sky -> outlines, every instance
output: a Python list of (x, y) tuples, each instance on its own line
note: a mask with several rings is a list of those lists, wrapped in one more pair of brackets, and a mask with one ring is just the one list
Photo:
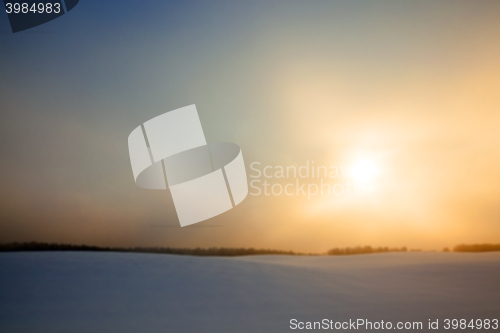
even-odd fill
[[(496, 1), (150, 1), (130, 0), (112, 1), (82, 0), (71, 12), (43, 25), (13, 35), (6, 14), (0, 15), (0, 242), (37, 241), (108, 246), (247, 247), (319, 252), (335, 247), (371, 245), (436, 250), (462, 243), (500, 243), (500, 234), (500, 46), (500, 3)], [(321, 185), (321, 178), (266, 178), (253, 169), (275, 171), (281, 167), (323, 166), (340, 170), (337, 178), (326, 177), (324, 182), (358, 185), (363, 194), (328, 195), (255, 195), (255, 187), (241, 204), (221, 215), (189, 227), (180, 227), (169, 191), (143, 190), (134, 184), (127, 144), (128, 134), (140, 124), (162, 113), (196, 103), (207, 141), (235, 142), (241, 147), (250, 182), (263, 190), (263, 181), (282, 186), (300, 183)]]

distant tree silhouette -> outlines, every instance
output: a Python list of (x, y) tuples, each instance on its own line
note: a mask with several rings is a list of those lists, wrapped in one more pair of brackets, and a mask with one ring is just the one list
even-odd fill
[[(15, 243), (0, 244), (0, 252), (44, 251), (85, 251), (108, 252), (123, 252), (146, 253), (169, 254), (199, 256), (227, 256), (266, 255), (319, 255), (319, 254), (267, 249), (241, 248), (220, 248), (216, 247), (208, 248), (181, 248), (159, 247), (114, 247), (116, 248), (94, 246), (36, 242), (13, 242)], [(328, 255), (344, 255), (363, 254), (393, 252), (409, 252), (422, 251), (417, 249), (408, 250), (406, 247), (397, 248), (362, 246), (356, 247), (334, 248), (325, 253)], [(500, 244), (471, 244), (473, 245), (460, 244), (453, 248), (453, 252), (477, 252), (500, 251)], [(449, 250), (447, 247), (442, 250), (447, 253)]]
[(371, 246), (367, 246), (361, 247), (360, 246), (351, 248), (350, 247), (342, 248), (336, 248), (332, 249), (327, 252), (328, 255), (341, 255), (364, 254), (375, 253), (390, 252), (404, 252), (408, 251), (406, 247), (396, 248), (381, 247), (373, 248)]
[(455, 252), (483, 252), (500, 251), (500, 244), (475, 244), (469, 245), (465, 244), (462, 244), (455, 246), (453, 250)]
[(202, 256), (233, 256), (256, 255), (302, 255), (292, 251), (288, 251), (265, 249), (243, 248), (196, 248), (192, 249), (186, 248), (141, 247), (123, 248), (116, 248), (81, 245), (77, 245), (50, 243), (44, 243), (34, 242), (22, 243), (14, 242), (16, 243), (0, 244), (0, 252), (42, 251), (88, 251), (111, 252), (126, 252), (147, 253), (170, 254)]

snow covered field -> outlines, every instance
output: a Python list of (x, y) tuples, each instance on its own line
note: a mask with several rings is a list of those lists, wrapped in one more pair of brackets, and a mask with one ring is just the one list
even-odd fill
[(375, 321), (422, 321), (426, 332), (428, 319), (440, 319), (441, 329), (443, 319), (500, 318), (500, 253), (471, 254), (467, 253), (398, 253), (327, 257), (275, 256), (259, 256), (227, 258), (178, 256), (151, 254), (72, 252), (0, 253), (0, 332), (90, 332), (290, 332), (290, 320), (294, 318), (302, 322), (326, 319), (343, 322), (360, 318)]

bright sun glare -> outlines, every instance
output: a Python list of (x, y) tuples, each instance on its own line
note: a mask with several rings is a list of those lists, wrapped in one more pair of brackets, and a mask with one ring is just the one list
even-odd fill
[(350, 176), (356, 181), (361, 182), (365, 182), (370, 180), (374, 178), (378, 171), (377, 167), (372, 161), (368, 160), (358, 160), (353, 166), (350, 171)]

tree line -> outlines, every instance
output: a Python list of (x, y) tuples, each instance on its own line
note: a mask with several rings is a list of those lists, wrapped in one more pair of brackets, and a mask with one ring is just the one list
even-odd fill
[[(357, 247), (335, 248), (328, 251), (327, 254), (330, 255), (341, 255), (364, 254), (375, 253), (392, 252), (405, 252), (409, 250), (405, 247), (398, 248), (394, 248), (384, 247), (359, 246)], [(411, 250), (414, 251), (416, 250)]]
[[(15, 242), (13, 243), (0, 244), (0, 252), (46, 251), (73, 251), (118, 252), (145, 253), (170, 254), (200, 256), (225, 256), (229, 257), (234, 256), (259, 255), (325, 255), (316, 253), (303, 253), (290, 251), (267, 249), (241, 248), (224, 248), (220, 247), (202, 248), (182, 248), (160, 247), (103, 247), (87, 245), (79, 245), (52, 243), (36, 242)], [(361, 246), (356, 247), (334, 248), (327, 251), (326, 255), (348, 255), (378, 253), (417, 251), (421, 250), (409, 249), (405, 247), (398, 248)], [(500, 244), (460, 244), (451, 249), (455, 252), (479, 252), (500, 251)], [(449, 252), (447, 247), (442, 251)]]
[(500, 251), (500, 244), (473, 244), (469, 245), (465, 244), (456, 245), (453, 249), (454, 252), (485, 252)]
[(104, 247), (84, 245), (79, 245), (37, 242), (27, 242), (23, 243), (15, 242), (14, 243), (0, 244), (0, 252), (44, 251), (78, 251), (111, 252), (153, 253), (162, 254), (192, 255), (195, 256), (233, 256), (256, 255), (297, 255), (301, 254), (292, 251), (288, 251), (265, 249), (243, 248), (219, 248), (215, 247), (209, 248), (181, 248), (159, 247)]

